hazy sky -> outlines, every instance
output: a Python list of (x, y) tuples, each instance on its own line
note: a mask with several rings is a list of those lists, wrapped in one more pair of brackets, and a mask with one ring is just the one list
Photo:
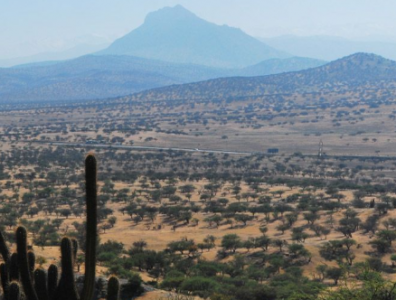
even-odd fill
[(254, 36), (274, 36), (287, 34), (306, 35), (332, 35), (353, 38), (396, 40), (396, 0), (0, 0), (0, 59), (68, 48), (83, 42), (98, 43), (115, 39), (139, 26), (149, 12), (167, 6), (182, 5), (204, 19), (219, 24), (226, 24), (237, 27)]

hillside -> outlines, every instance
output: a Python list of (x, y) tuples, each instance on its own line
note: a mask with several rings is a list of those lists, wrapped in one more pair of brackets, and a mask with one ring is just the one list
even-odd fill
[(376, 88), (380, 88), (384, 84), (392, 84), (393, 88), (396, 84), (396, 62), (371, 54), (359, 53), (338, 60), (316, 68), (301, 71), (275, 75), (254, 77), (245, 77), (224, 78), (190, 84), (166, 87), (155, 90), (147, 91), (129, 97), (130, 100), (137, 99), (200, 99), (204, 98), (209, 99), (214, 99), (234, 97), (244, 97), (283, 93), (300, 92), (298, 93), (317, 92), (327, 90), (347, 90), (355, 87), (367, 85), (368, 86), (375, 85)]
[(98, 53), (102, 55), (108, 54), (113, 55), (130, 55), (134, 56), (180, 63), (188, 63), (199, 64), (217, 67), (236, 68), (249, 66), (271, 58), (284, 58), (289, 55), (268, 46), (238, 29), (227, 26), (219, 26), (203, 20), (179, 5), (172, 8), (168, 7), (148, 15), (143, 25), (116, 41), (106, 49)]
[(48, 100), (59, 100), (90, 99), (112, 97), (138, 92), (146, 89), (180, 83), (192, 82), (217, 77), (225, 75), (222, 71), (201, 66), (185, 65), (174, 64), (128, 56), (99, 56), (89, 55), (68, 61), (56, 63), (21, 66), (7, 69), (0, 69), (0, 99), (4, 101), (9, 100), (27, 100), (31, 101)]
[(72, 60), (61, 62), (44, 62), (18, 66), (6, 69), (0, 69), (0, 101), (23, 101), (93, 99), (113, 97), (126, 95), (149, 89), (175, 84), (179, 84), (200, 81), (214, 78), (236, 76), (249, 76), (264, 75), (308, 68), (324, 62), (303, 58), (277, 59), (266, 61), (254, 66), (242, 69), (235, 69), (229, 70), (189, 64), (178, 64), (127, 56), (99, 56), (89, 55)]
[(278, 59), (269, 59), (255, 65), (244, 68), (236, 71), (234, 76), (247, 76), (251, 77), (256, 76), (263, 76), (267, 75), (283, 73), (297, 71), (318, 67), (326, 64), (326, 61), (302, 57), (290, 57), (292, 58)]

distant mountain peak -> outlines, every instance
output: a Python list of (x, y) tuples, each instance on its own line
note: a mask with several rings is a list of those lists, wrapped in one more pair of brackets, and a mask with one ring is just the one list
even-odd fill
[(368, 70), (372, 71), (377, 70), (384, 70), (382, 71), (393, 70), (393, 72), (396, 68), (396, 62), (375, 54), (369, 53), (360, 52), (345, 57), (332, 62), (325, 66), (325, 67), (333, 69), (337, 71), (344, 69), (349, 72), (354, 70)]
[(138, 28), (117, 40), (105, 50), (97, 54), (102, 55), (128, 55), (177, 63), (196, 64), (204, 65), (213, 67), (236, 68), (249, 66), (271, 58), (282, 58), (289, 57), (289, 55), (270, 47), (245, 33), (242, 30), (226, 26), (220, 26), (202, 19), (182, 6), (178, 5), (174, 7), (167, 7), (151, 13), (147, 16), (145, 22)]
[(341, 59), (348, 60), (369, 60), (374, 61), (387, 60), (389, 60), (377, 54), (362, 52), (357, 52), (359, 53), (352, 54)]
[(199, 17), (181, 5), (177, 5), (173, 7), (165, 7), (159, 10), (152, 12), (148, 14), (145, 20), (145, 23), (155, 22), (162, 21), (179, 21), (183, 20), (200, 19)]

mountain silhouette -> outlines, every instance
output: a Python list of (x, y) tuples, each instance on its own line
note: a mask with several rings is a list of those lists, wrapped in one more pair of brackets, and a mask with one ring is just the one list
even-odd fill
[(237, 68), (256, 64), (271, 58), (284, 58), (290, 55), (268, 46), (238, 29), (227, 26), (221, 26), (205, 21), (181, 6), (167, 7), (152, 13), (147, 16), (143, 25), (113, 43), (106, 49), (97, 53), (102, 55), (106, 54), (115, 55), (129, 55), (151, 59), (156, 59), (170, 62), (199, 64), (214, 67)]

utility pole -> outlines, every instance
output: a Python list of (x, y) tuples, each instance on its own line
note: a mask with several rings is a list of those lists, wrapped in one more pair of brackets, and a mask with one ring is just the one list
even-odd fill
[(319, 147), (318, 157), (321, 158), (322, 158), (324, 154), (323, 151), (323, 147), (324, 145), (322, 140), (320, 140)]

